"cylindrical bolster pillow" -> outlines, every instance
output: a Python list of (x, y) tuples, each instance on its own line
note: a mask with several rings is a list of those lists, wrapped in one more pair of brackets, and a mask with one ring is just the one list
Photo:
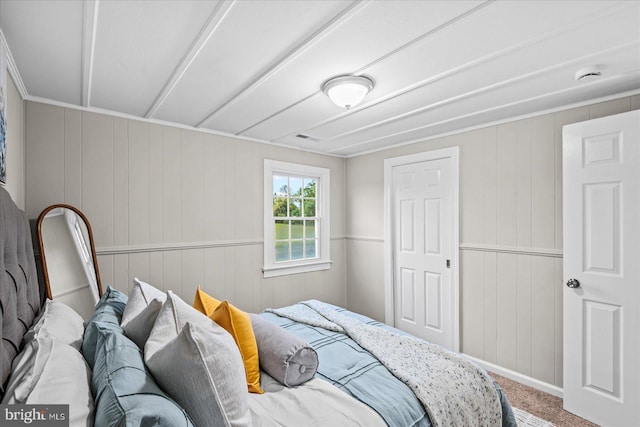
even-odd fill
[(252, 312), (250, 315), (257, 344), (260, 367), (267, 373), (282, 384), (288, 387), (300, 385), (314, 377), (318, 366), (318, 357), (316, 351), (302, 339), (273, 323)]

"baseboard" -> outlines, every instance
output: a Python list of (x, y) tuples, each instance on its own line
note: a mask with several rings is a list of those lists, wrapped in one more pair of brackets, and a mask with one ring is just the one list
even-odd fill
[(493, 372), (499, 375), (512, 380), (537, 389), (561, 398), (563, 397), (563, 389), (559, 387), (508, 369), (465, 354), (465, 356), (488, 371)]

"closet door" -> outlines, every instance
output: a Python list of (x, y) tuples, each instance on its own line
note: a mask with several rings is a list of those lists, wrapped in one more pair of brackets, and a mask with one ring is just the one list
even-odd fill
[(459, 319), (458, 265), (457, 261), (458, 243), (458, 147), (444, 149), (393, 158), (385, 160), (385, 186), (388, 191), (387, 219), (390, 235), (387, 241), (391, 243), (388, 252), (390, 264), (392, 296), (386, 302), (392, 304), (393, 326), (421, 338), (455, 351), (459, 350)]
[(602, 425), (613, 426), (640, 426), (640, 110), (567, 126), (563, 130), (563, 183), (564, 307), (563, 311), (564, 357), (564, 406), (566, 410)]

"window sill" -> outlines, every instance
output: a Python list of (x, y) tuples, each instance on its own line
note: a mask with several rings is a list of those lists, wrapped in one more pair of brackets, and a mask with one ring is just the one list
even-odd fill
[(297, 264), (275, 265), (263, 267), (264, 278), (276, 277), (281, 276), (295, 274), (318, 271), (330, 269), (332, 262), (331, 260), (317, 260), (315, 261)]

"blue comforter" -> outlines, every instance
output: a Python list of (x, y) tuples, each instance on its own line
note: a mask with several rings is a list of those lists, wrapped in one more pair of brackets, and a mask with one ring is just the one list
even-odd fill
[[(431, 426), (430, 420), (422, 405), (408, 386), (393, 375), (370, 353), (355, 342), (344, 333), (331, 331), (320, 327), (294, 321), (273, 313), (261, 313), (263, 317), (284, 328), (308, 342), (318, 352), (319, 364), (316, 376), (327, 381), (376, 410), (389, 426)], [(501, 389), (495, 384), (501, 400), (503, 416), (503, 427), (516, 427), (515, 417)], [(357, 319), (367, 324), (384, 328), (403, 334), (403, 332), (364, 316), (333, 306), (340, 313)]]

